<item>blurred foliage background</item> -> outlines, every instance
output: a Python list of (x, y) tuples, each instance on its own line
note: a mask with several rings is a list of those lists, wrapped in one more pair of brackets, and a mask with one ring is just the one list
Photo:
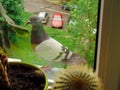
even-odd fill
[[(67, 29), (65, 31), (63, 30), (55, 29), (44, 25), (44, 27), (46, 31), (49, 35), (57, 40), (67, 47), (71, 50), (77, 53), (85, 58), (88, 63), (88, 65), (93, 67), (94, 63), (96, 39), (97, 23), (98, 4), (98, 0), (69, 0), (67, 3), (67, 5), (76, 5), (77, 7), (76, 9), (72, 10), (70, 10), (70, 14), (71, 16), (68, 23), (65, 25), (67, 25)], [(8, 49), (7, 54), (9, 57), (22, 59), (23, 62), (26, 62), (34, 64), (42, 65), (46, 65), (48, 64), (46, 61), (42, 60), (40, 60), (32, 50), (31, 48), (30, 41), (30, 35), (23, 37), (19, 36), (14, 32), (10, 32), (9, 35), (9, 37), (12, 43), (13, 43), (11, 47), (11, 48)], [(14, 20), (16, 24), (20, 25), (27, 28), (30, 32), (31, 28), (31, 26), (26, 26), (25, 24), (29, 18), (32, 14), (33, 13), (26, 12), (24, 11), (23, 0), (0, 0), (6, 10), (8, 15)], [(58, 63), (57, 63), (54, 65), (58, 67), (62, 67), (65, 66)], [(0, 19), (0, 20), (4, 20), (2, 19)]]

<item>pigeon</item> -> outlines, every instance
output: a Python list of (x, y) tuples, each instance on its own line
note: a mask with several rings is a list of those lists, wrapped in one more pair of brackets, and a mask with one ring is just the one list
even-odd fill
[(51, 62), (59, 62), (70, 65), (77, 64), (86, 64), (86, 60), (82, 57), (73, 52), (63, 45), (58, 41), (48, 35), (44, 29), (43, 24), (42, 26), (41, 19), (36, 15), (32, 15), (34, 16), (31, 16), (28, 22), (27, 23), (27, 24), (31, 24), (32, 25), (31, 36), (31, 42), (32, 48), (40, 59), (45, 60)]

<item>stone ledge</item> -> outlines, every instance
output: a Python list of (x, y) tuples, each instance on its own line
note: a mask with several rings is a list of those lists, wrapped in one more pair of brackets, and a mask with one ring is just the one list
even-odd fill
[(19, 59), (13, 58), (8, 58), (8, 62), (21, 62), (23, 60)]

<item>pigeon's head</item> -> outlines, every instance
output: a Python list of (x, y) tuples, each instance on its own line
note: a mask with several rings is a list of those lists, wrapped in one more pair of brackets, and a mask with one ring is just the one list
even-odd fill
[(36, 15), (32, 15), (34, 16), (31, 16), (29, 20), (26, 24), (32, 24), (32, 25), (36, 23), (40, 23), (41, 21), (41, 19)]

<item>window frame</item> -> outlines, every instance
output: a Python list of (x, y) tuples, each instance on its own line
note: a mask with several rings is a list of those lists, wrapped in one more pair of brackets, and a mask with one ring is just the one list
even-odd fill
[(96, 71), (99, 77), (102, 78), (102, 82), (103, 80), (105, 90), (120, 90), (120, 58), (120, 27), (119, 23), (120, 25), (120, 9), (119, 11), (120, 5), (120, 0), (101, 0), (100, 3), (100, 15), (99, 19), (98, 42), (96, 42), (97, 44), (97, 50), (96, 67)]

